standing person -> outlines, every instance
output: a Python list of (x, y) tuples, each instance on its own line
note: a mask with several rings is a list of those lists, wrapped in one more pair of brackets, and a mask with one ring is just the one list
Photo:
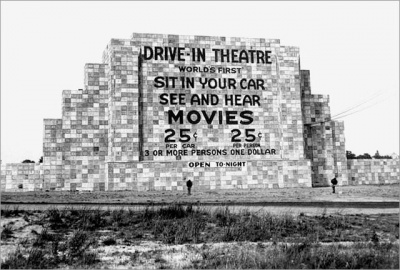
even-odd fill
[(189, 178), (188, 181), (186, 183), (188, 190), (188, 195), (191, 195), (191, 188), (193, 184), (191, 180)]
[(333, 193), (335, 193), (335, 187), (338, 183), (337, 178), (336, 180), (337, 174), (335, 174), (335, 176), (331, 181), (332, 185)]

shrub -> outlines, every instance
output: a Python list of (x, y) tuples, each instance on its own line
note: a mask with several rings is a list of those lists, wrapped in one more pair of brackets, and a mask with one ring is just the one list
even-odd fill
[(116, 209), (111, 211), (111, 223), (114, 227), (125, 226), (129, 224), (129, 217), (126, 215), (126, 211), (122, 208), (118, 209)]
[(227, 226), (231, 224), (236, 221), (235, 220), (234, 215), (231, 214), (229, 209), (227, 205), (225, 208), (217, 208), (212, 215), (218, 226)]
[(8, 258), (4, 261), (1, 264), (1, 269), (22, 269), (26, 268), (25, 266), (26, 262), (26, 258), (23, 255), (20, 249), (18, 249), (13, 253), (9, 254)]
[(79, 211), (78, 210), (77, 217), (76, 228), (81, 228), (85, 230), (88, 230), (92, 231), (100, 228), (105, 225), (104, 224), (104, 219), (103, 221), (101, 210), (99, 209), (92, 210), (88, 209), (83, 209)]
[(115, 239), (111, 237), (107, 237), (104, 241), (103, 239), (103, 244), (107, 246), (111, 245), (115, 245), (116, 244), (116, 240)]
[(53, 268), (57, 265), (54, 262), (51, 257), (47, 257), (45, 252), (40, 249), (33, 248), (28, 251), (28, 255), (27, 257), (23, 255), (22, 250), (18, 249), (8, 257), (5, 261), (1, 263), (1, 269), (46, 269)]
[(48, 260), (45, 256), (45, 252), (39, 249), (30, 249), (26, 264), (30, 267), (29, 268), (35, 269), (39, 269), (48, 268), (50, 260)]
[(76, 264), (79, 265), (90, 266), (98, 262), (99, 261), (98, 254), (99, 253), (92, 251), (94, 252), (84, 252)]
[(47, 242), (52, 241), (53, 241), (53, 237), (52, 235), (48, 233), (48, 229), (46, 228), (44, 228), (40, 234), (38, 234), (36, 239), (34, 243), (33, 244), (34, 247), (43, 247)]
[(166, 220), (158, 219), (154, 221), (153, 233), (156, 238), (160, 238), (164, 243), (171, 244), (176, 243), (174, 244), (193, 243), (197, 243), (201, 241), (200, 237), (201, 231), (205, 229), (206, 224), (204, 220), (200, 218), (195, 216), (191, 216), (183, 219), (177, 220)]
[(193, 208), (193, 205), (184, 206), (178, 203), (174, 203), (166, 207), (154, 208), (154, 206), (146, 207), (142, 214), (140, 218), (146, 221), (150, 221), (156, 219), (162, 219), (166, 220), (171, 219), (180, 219), (185, 218), (191, 216), (198, 216), (207, 215), (207, 212), (199, 208)]
[(88, 239), (88, 235), (85, 231), (79, 230), (74, 232), (72, 236), (69, 240), (67, 246), (68, 244), (68, 256), (71, 258), (78, 257), (83, 254), (83, 253), (88, 246), (87, 245)]
[(324, 216), (325, 215), (318, 217), (318, 220), (324, 229), (330, 230), (341, 229), (346, 229), (350, 228), (350, 223), (348, 219), (348, 217), (341, 215), (334, 215)]
[(50, 224), (50, 228), (55, 229), (63, 228), (67, 227), (69, 222), (64, 222), (63, 217), (63, 215), (61, 215), (65, 212), (62, 212), (58, 209), (54, 207), (50, 207), (52, 208), (47, 209), (45, 213), (45, 215), (48, 219), (48, 221)]
[(4, 209), (1, 209), (1, 216), (6, 218), (8, 217), (17, 216), (21, 213), (22, 213), (26, 212), (23, 210), (19, 210), (19, 208), (18, 206), (14, 206), (11, 210), (11, 207), (7, 206), (6, 205)]
[(1, 233), (1, 240), (4, 240), (12, 237), (13, 232), (12, 230), (12, 226), (8, 224), (9, 225), (6, 225), (3, 229)]
[(218, 240), (223, 241), (256, 241), (269, 240), (274, 237), (279, 238), (286, 237), (298, 233), (299, 222), (294, 220), (293, 216), (290, 215), (274, 216), (267, 213), (261, 216), (249, 213), (245, 216), (233, 215), (226, 211), (222, 213), (217, 213), (215, 217), (218, 219), (217, 224), (223, 225), (223, 231)]
[(314, 245), (307, 241), (302, 243), (288, 244), (263, 249), (258, 247), (246, 247), (237, 246), (223, 247), (212, 249), (201, 250), (202, 260), (194, 262), (193, 268), (206, 269), (210, 268), (219, 269), (285, 269), (325, 269), (329, 268), (340, 269), (357, 269), (361, 268), (384, 269), (398, 269), (399, 265), (398, 254), (398, 245), (389, 251), (383, 251), (387, 248), (370, 246), (363, 244), (358, 246), (354, 245), (343, 247), (337, 245), (325, 246)]
[(183, 206), (179, 204), (172, 204), (165, 208), (163, 207), (159, 209), (158, 210), (156, 213), (160, 218), (167, 219), (178, 219), (186, 217), (188, 214)]

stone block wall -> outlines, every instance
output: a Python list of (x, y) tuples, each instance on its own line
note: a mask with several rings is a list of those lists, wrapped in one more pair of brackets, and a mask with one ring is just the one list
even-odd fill
[(10, 163), (1, 166), (1, 191), (21, 192), (42, 190), (44, 177), (43, 168), (42, 164), (32, 163)]
[(139, 133), (139, 75), (139, 64), (138, 66), (140, 48), (134, 46), (134, 40), (118, 39), (112, 39), (103, 53), (103, 64), (106, 65), (106, 72), (108, 95), (108, 104), (109, 112), (108, 117), (109, 121), (108, 130), (108, 161), (113, 162), (139, 161), (140, 152)]
[(108, 190), (134, 190), (138, 191), (155, 190), (183, 191), (186, 187), (186, 179), (191, 179), (194, 183), (194, 188), (198, 190), (227, 189), (266, 188), (301, 187), (311, 187), (311, 178), (309, 169), (310, 165), (310, 161), (255, 160), (251, 161), (239, 161), (243, 164), (238, 165), (238, 161), (223, 161), (224, 166), (218, 167), (216, 162), (209, 162), (209, 166), (200, 167), (193, 169), (185, 161), (167, 162), (113, 163), (108, 163)]
[(346, 150), (345, 146), (344, 123), (343, 121), (332, 121), (331, 124), (332, 129), (333, 151), (333, 159), (335, 169), (335, 173), (339, 183), (339, 185), (348, 185), (349, 183), (347, 165)]
[(62, 128), (62, 119), (44, 119), (43, 159), (43, 178), (44, 182), (42, 187), (47, 190), (52, 190), (63, 189), (65, 182), (65, 175), (63, 175), (63, 156), (66, 150), (64, 142), (64, 136)]
[(86, 64), (84, 71), (85, 76), (84, 79), (85, 88), (73, 91), (67, 90), (63, 91), (63, 96), (62, 129), (64, 136), (64, 142), (65, 150), (63, 158), (63, 168), (65, 183), (63, 189), (70, 190), (82, 189), (87, 190), (105, 190), (106, 180), (105, 165), (108, 154), (108, 81), (106, 77), (106, 64)]
[[(297, 185), (304, 186), (306, 179), (310, 180), (310, 170), (309, 163), (304, 157), (303, 131), (300, 84), (299, 50), (295, 47), (281, 46), (278, 40), (221, 37), (144, 34), (133, 34), (131, 40), (119, 39), (112, 39), (103, 54), (103, 60), (109, 67), (109, 161), (107, 165), (108, 190), (135, 189), (140, 190), (170, 188), (170, 182), (182, 180), (184, 176), (190, 177), (199, 188), (209, 189), (207, 177), (219, 177), (223, 180), (213, 184), (218, 188), (232, 188), (231, 177), (223, 172), (239, 168), (194, 168), (189, 166), (190, 162), (210, 162), (215, 165), (217, 161), (230, 162), (243, 162), (250, 165), (235, 173), (235, 181), (241, 178), (239, 186), (258, 185), (265, 187), (285, 187)], [(244, 129), (244, 125), (231, 126), (215, 121), (211, 124), (200, 123), (196, 125), (167, 122), (167, 111), (172, 110), (176, 113), (180, 108), (185, 114), (191, 110), (202, 110), (209, 114), (216, 110), (223, 113), (232, 110), (242, 111), (250, 108), (254, 114), (253, 127), (264, 136), (257, 138), (257, 143), (277, 150), (277, 155), (249, 155), (247, 151), (239, 155), (232, 155), (231, 129)], [(181, 86), (158, 88), (154, 86), (155, 76), (182, 77), (192, 77), (197, 83), (200, 78), (229, 79), (261, 79), (265, 81), (265, 90), (220, 89), (203, 88), (198, 84), (190, 89)], [(226, 104), (218, 108), (205, 105), (191, 105), (187, 98), (184, 105), (174, 106), (160, 104), (160, 95), (164, 93), (185, 94), (188, 98), (194, 94), (203, 95), (215, 95), (221, 100), (227, 95), (241, 94), (260, 95), (262, 101), (260, 106), (230, 106)], [(167, 149), (164, 141), (166, 129), (188, 129), (190, 135), (197, 134), (196, 150), (209, 149), (226, 149), (228, 154), (202, 155), (198, 154), (180, 155), (165, 155)], [(217, 62), (210, 48), (261, 50), (272, 50), (272, 65), (249, 64), (244, 67), (239, 63)], [(181, 62), (174, 60), (145, 60), (140, 56), (144, 46), (168, 48), (181, 47), (205, 50), (205, 65), (194, 61)], [(218, 68), (237, 67), (242, 69), (240, 74), (214, 74), (186, 72), (180, 71), (179, 66), (210, 66), (215, 64)], [(264, 162), (268, 160), (280, 165), (273, 169), (270, 165), (255, 167), (254, 161)], [(263, 175), (270, 174), (275, 170), (276, 184), (270, 175), (261, 182), (253, 183), (254, 178), (259, 178)], [(154, 151), (163, 151), (164, 155), (153, 155)], [(183, 150), (182, 144), (178, 142), (176, 150)], [(174, 181), (167, 175), (172, 173)]]
[(400, 175), (400, 159), (348, 159), (347, 164), (349, 184), (352, 185), (384, 184), (390, 184), (399, 183)]
[(311, 94), (310, 76), (310, 72), (302, 69), (301, 74), (302, 103), (304, 131), (305, 156), (311, 160), (312, 180), (312, 185), (315, 187), (331, 186), (330, 180), (336, 175), (340, 185), (348, 185), (344, 129), (344, 123), (340, 121), (332, 121), (331, 118), (329, 103), (329, 96)]
[[(184, 190), (184, 178), (191, 178), (196, 189), (274, 188), (320, 186), (329, 186), (332, 178), (337, 173), (340, 185), (380, 182), (389, 183), (397, 180), (395, 168), (386, 164), (364, 165), (345, 160), (344, 122), (331, 121), (329, 96), (311, 94), (310, 71), (300, 69), (299, 48), (283, 45), (276, 39), (147, 34), (134, 33), (130, 39), (112, 39), (104, 50), (101, 64), (91, 63), (84, 65), (84, 89), (63, 91), (61, 119), (44, 119), (43, 154), (44, 160), (42, 165), (9, 164), (2, 166), (1, 190), (91, 190), (96, 191), (119, 190)], [(258, 52), (270, 52), (270, 63), (264, 63), (233, 61), (233, 51)], [(143, 57), (145, 46), (162, 50), (184, 49), (186, 60), (171, 59), (159, 52), (159, 59)], [(159, 88), (155, 85), (155, 77), (193, 79), (194, 86), (182, 85), (179, 80), (175, 87), (165, 85)], [(264, 88), (227, 87), (227, 80), (240, 81), (261, 80)], [(257, 96), (260, 103), (236, 104), (226, 102), (228, 96)], [(183, 104), (161, 103), (161, 94), (183, 94), (184, 100)], [(199, 115), (217, 115), (209, 124), (204, 117), (197, 123), (188, 122), (187, 115), (192, 111), (197, 111)], [(192, 104), (191, 97), (196, 96), (200, 97), (216, 96), (220, 101), (217, 105), (198, 103)], [(167, 153), (167, 130), (174, 131), (173, 140), (174, 150), (180, 151), (187, 150), (189, 154)], [(250, 110), (252, 122), (249, 126), (240, 122), (240, 113)], [(255, 135), (254, 146), (246, 146), (246, 128)], [(171, 111), (175, 114), (182, 110), (183, 116), (182, 123), (178, 120), (169, 121), (168, 116)], [(204, 62), (188, 56), (196, 50), (204, 53)], [(205, 79), (222, 83), (214, 88), (211, 84), (203, 88), (200, 81)], [(179, 139), (181, 129), (189, 136), (189, 147)], [(221, 50), (228, 55), (223, 62), (211, 49)], [(211, 67), (222, 70), (235, 69), (236, 73), (219, 71), (209, 72), (204, 70)], [(233, 135), (240, 130), (240, 146), (234, 145)], [(227, 115), (234, 110), (236, 115), (233, 123), (226, 122)], [(201, 71), (181, 70), (182, 67), (198, 67)], [(266, 149), (275, 151), (266, 153)]]
[[(153, 156), (153, 151), (163, 150), (164, 154), (167, 149), (164, 142), (165, 130), (169, 128), (174, 130), (187, 129), (191, 137), (195, 132), (198, 137), (196, 144), (198, 149), (212, 146), (231, 149), (231, 129), (244, 129), (244, 125), (228, 125), (214, 120), (212, 124), (201, 123), (194, 125), (188, 123), (180, 124), (179, 122), (167, 123), (167, 113), (171, 108), (175, 114), (182, 109), (185, 118), (190, 110), (203, 110), (209, 115), (216, 110), (225, 114), (226, 111), (236, 111), (240, 112), (250, 109), (254, 114), (254, 122), (251, 126), (258, 133), (267, 134), (256, 141), (279, 152), (278, 156), (244, 156), (237, 158), (246, 159), (270, 159), (285, 158), (294, 160), (304, 158), (304, 152), (302, 138), (303, 130), (300, 98), (299, 75), (299, 48), (279, 45), (279, 40), (258, 39), (227, 37), (189, 36), (146, 34), (133, 34), (131, 43), (133, 47), (129, 49), (127, 40), (112, 40), (107, 49), (109, 57), (106, 52), (103, 59), (112, 59), (112, 52), (119, 48), (125, 48), (124, 52), (131, 52), (135, 59), (135, 46), (186, 47), (184, 48), (204, 49), (206, 65), (201, 65), (195, 61), (188, 61), (184, 63), (174, 60), (162, 61), (158, 60), (146, 61), (139, 60), (139, 118), (140, 160), (149, 161), (171, 161), (176, 160), (176, 156)], [(272, 65), (264, 65), (217, 62), (210, 48), (233, 50), (245, 49), (250, 50), (272, 50)], [(193, 94), (202, 95), (216, 95), (221, 102), (226, 95), (244, 94), (261, 96), (261, 106), (234, 106), (226, 104), (217, 108), (209, 105), (191, 105), (189, 99)], [(205, 78), (221, 80), (234, 79), (264, 79), (266, 89), (250, 90), (210, 88), (203, 88), (198, 82), (200, 78)], [(184, 77), (195, 79), (195, 88), (183, 88), (180, 84), (175, 87), (155, 88), (154, 83), (155, 76)], [(225, 73), (189, 72), (181, 72), (178, 66), (199, 66), (206, 67), (212, 64), (218, 68), (241, 68), (240, 74)], [(176, 106), (160, 104), (160, 95), (167, 92), (182, 94), (186, 94), (185, 105)], [(188, 155), (180, 157), (184, 160), (202, 159), (201, 157)], [(208, 156), (207, 159), (220, 159), (220, 156)], [(150, 155), (143, 154), (145, 150), (149, 151)], [(177, 150), (182, 149), (179, 143)]]

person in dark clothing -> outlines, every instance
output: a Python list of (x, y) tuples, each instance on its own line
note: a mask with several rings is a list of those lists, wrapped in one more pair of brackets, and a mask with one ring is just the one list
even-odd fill
[(335, 177), (331, 180), (333, 191), (334, 194), (335, 192), (335, 187), (338, 183), (337, 178), (336, 180), (337, 175), (335, 175)]
[(189, 178), (188, 181), (186, 183), (188, 190), (188, 195), (191, 195), (191, 189), (193, 184), (191, 180)]

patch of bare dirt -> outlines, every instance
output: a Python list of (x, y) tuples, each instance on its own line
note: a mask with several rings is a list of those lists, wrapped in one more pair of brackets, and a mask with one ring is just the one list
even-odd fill
[(1, 198), (1, 202), (21, 202), (44, 203), (63, 203), (74, 202), (109, 203), (166, 203), (181, 202), (196, 203), (196, 202), (205, 203), (253, 202), (308, 201), (399, 201), (400, 191), (399, 184), (390, 185), (340, 186), (336, 188), (336, 193), (333, 195), (331, 187), (319, 188), (295, 188), (273, 189), (241, 189), (221, 190), (197, 191), (195, 185), (192, 189), (192, 195), (188, 196), (185, 191), (148, 191), (144, 192), (132, 191), (118, 191), (96, 192), (73, 193), (67, 192), (29, 192), (21, 193), (3, 192)]

